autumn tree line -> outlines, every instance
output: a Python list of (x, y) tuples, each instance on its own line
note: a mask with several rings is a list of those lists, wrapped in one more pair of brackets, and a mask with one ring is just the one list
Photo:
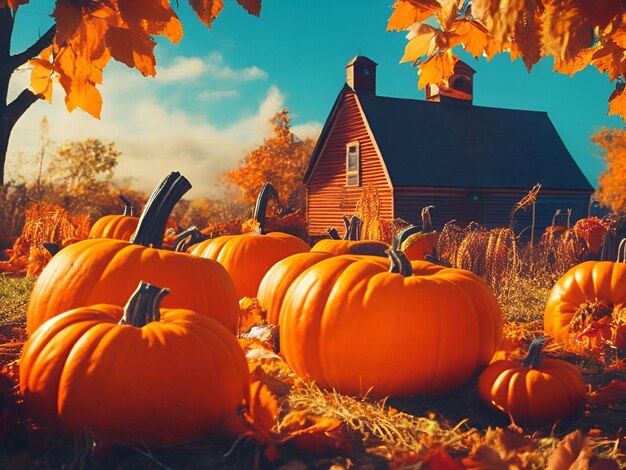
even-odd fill
[[(115, 177), (115, 169), (123, 155), (114, 142), (106, 143), (94, 138), (78, 141), (68, 141), (56, 147), (49, 139), (47, 118), (40, 122), (40, 144), (36, 155), (17, 154), (16, 161), (17, 167), (34, 169), (34, 174), (25, 175), (17, 171), (7, 183), (0, 187), (0, 249), (9, 248), (22, 230), (26, 210), (36, 204), (44, 203), (59, 207), (73, 215), (87, 215), (92, 222), (103, 215), (122, 213), (123, 207), (118, 198), (122, 193), (138, 214), (150, 195), (132, 189), (132, 183), (118, 183)], [(277, 188), (284, 211), (304, 213), (305, 199), (303, 176), (315, 143), (311, 138), (300, 139), (292, 131), (288, 109), (282, 109), (271, 118), (272, 134), (240, 161), (237, 167), (221, 175), (226, 197), (216, 198), (183, 199), (176, 208), (172, 217), (181, 228), (196, 226), (200, 228), (230, 220), (249, 219), (258, 193), (265, 182), (270, 182)]]

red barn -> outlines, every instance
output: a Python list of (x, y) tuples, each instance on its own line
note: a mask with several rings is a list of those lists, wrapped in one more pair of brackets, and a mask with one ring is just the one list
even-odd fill
[[(347, 79), (334, 104), (321, 133), (304, 178), (307, 189), (307, 216), (311, 237), (319, 236), (331, 227), (343, 227), (342, 216), (353, 214), (364, 187), (375, 187), (381, 202), (381, 218), (399, 218), (418, 224), (422, 206), (435, 205), (431, 215), (436, 229), (454, 218), (460, 225), (473, 220), (490, 228), (508, 226), (511, 209), (537, 183), (543, 184), (536, 205), (536, 229), (541, 230), (549, 225), (556, 209), (572, 209), (573, 221), (587, 216), (593, 189), (566, 148), (546, 113), (474, 106), (472, 102), (474, 69), (459, 61), (447, 87), (428, 86), (425, 100), (392, 98), (376, 96), (376, 62), (358, 55), (346, 65)], [(516, 232), (530, 225), (530, 211), (516, 215)]]

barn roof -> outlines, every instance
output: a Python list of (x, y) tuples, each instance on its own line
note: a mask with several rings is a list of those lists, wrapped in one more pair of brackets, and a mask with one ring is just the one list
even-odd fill
[[(482, 107), (465, 104), (384, 97), (363, 93), (356, 93), (366, 121), (373, 135), (394, 186), (406, 186), (529, 189), (540, 182), (543, 189), (593, 191), (592, 187), (570, 154), (545, 112), (527, 111)], [(344, 95), (353, 92), (344, 86), (320, 135), (320, 141), (328, 139)], [(324, 146), (322, 142), (318, 142), (305, 177), (307, 182)]]

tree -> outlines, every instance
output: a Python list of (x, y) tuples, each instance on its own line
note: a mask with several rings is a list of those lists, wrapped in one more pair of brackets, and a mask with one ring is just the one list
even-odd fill
[(305, 208), (305, 189), (303, 181), (303, 177), (315, 144), (311, 138), (299, 139), (291, 132), (290, 119), (286, 108), (272, 116), (270, 121), (273, 126), (273, 136), (265, 139), (263, 144), (249, 154), (241, 161), (240, 166), (226, 174), (226, 180), (238, 186), (242, 192), (242, 201), (253, 204), (264, 183), (269, 182), (276, 188), (282, 203), (285, 207), (293, 210)]
[(626, 119), (626, 4), (619, 0), (398, 0), (393, 5), (394, 10), (388, 22), (388, 30), (409, 30), (408, 41), (401, 62), (411, 62), (419, 67), (419, 89), (429, 84), (446, 84), (458, 59), (452, 51), (457, 45), (475, 57), (485, 56), (489, 60), (498, 52), (508, 52), (513, 59), (521, 57), (528, 71), (543, 57), (554, 57), (554, 71), (571, 75), (591, 64), (602, 73), (607, 72), (611, 81), (615, 81), (615, 89), (609, 98), (609, 114), (618, 114)]
[[(147, 76), (155, 76), (154, 36), (163, 35), (176, 44), (183, 36), (182, 24), (170, 4), (170, 0), (55, 0), (55, 7), (53, 12), (54, 24), (29, 47), (20, 53), (11, 55), (11, 43), (15, 16), (20, 6), (30, 0), (0, 0), (0, 184), (4, 184), (4, 170), (10, 134), (15, 124), (31, 105), (39, 99), (52, 100), (52, 81), (59, 82), (65, 93), (65, 100), (68, 111), (79, 108), (99, 119), (102, 101), (97, 85), (102, 84), (103, 71), (111, 59), (121, 62)], [(223, 0), (188, 0), (198, 18), (210, 28), (223, 6)], [(16, 69), (28, 63), (32, 66), (30, 89), (24, 89), (13, 101), (8, 102), (8, 87), (11, 76)], [(258, 16), (260, 12), (261, 0), (237, 0), (249, 13)]]
[(59, 148), (53, 157), (48, 168), (48, 172), (53, 184), (54, 194), (50, 196), (59, 200), (54, 201), (72, 213), (77, 214), (87, 214), (94, 217), (102, 216), (102, 208), (118, 207), (116, 200), (117, 193), (112, 186), (112, 178), (121, 153), (115, 147), (114, 143), (106, 144), (97, 139), (91, 138), (83, 141), (69, 141)]
[(601, 204), (610, 208), (615, 212), (622, 215), (626, 215), (626, 129), (609, 129), (605, 127), (596, 132), (590, 139), (596, 146), (597, 152), (604, 161), (606, 165), (606, 169), (599, 177), (599, 184), (593, 197)]

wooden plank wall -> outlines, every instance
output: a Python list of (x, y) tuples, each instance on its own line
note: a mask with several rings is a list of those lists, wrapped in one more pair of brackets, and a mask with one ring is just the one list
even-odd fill
[[(323, 234), (331, 227), (336, 227), (343, 236), (342, 215), (353, 215), (363, 189), (368, 186), (376, 188), (381, 204), (380, 218), (390, 219), (393, 217), (392, 210), (393, 197), (391, 188), (388, 183), (383, 166), (371, 140), (353, 94), (347, 94), (343, 105), (335, 121), (335, 125), (329, 134), (326, 146), (318, 161), (307, 186), (307, 218), (309, 226), (309, 234), (313, 237)], [(359, 141), (361, 152), (361, 187), (347, 187), (345, 169), (346, 145), (354, 141)]]

